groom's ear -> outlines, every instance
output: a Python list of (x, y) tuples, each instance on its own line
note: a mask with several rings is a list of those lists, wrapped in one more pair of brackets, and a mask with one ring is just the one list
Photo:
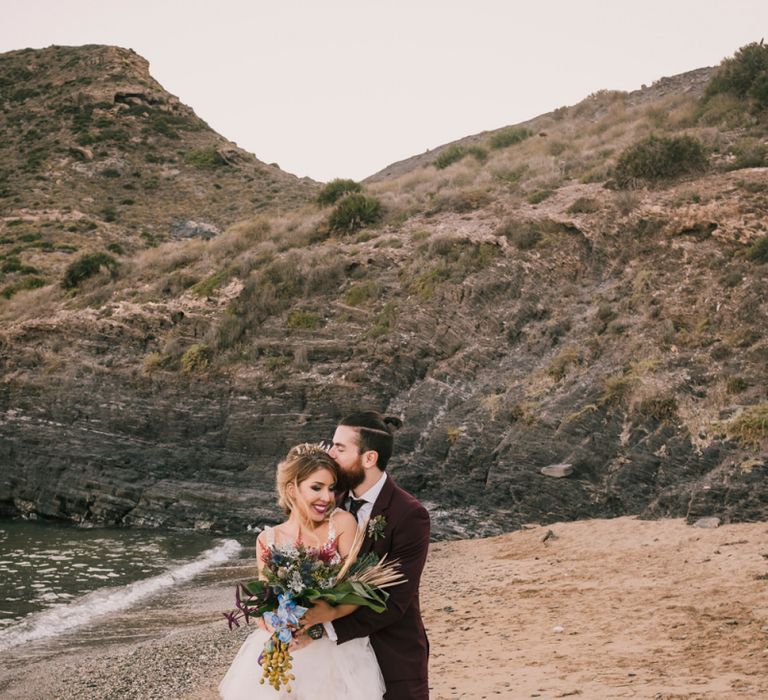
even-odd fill
[(371, 468), (377, 466), (379, 454), (374, 450), (368, 450), (362, 454), (363, 468)]

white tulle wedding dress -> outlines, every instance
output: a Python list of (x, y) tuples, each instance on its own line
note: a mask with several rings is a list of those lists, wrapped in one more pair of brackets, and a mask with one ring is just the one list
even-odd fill
[[(380, 700), (384, 694), (384, 682), (374, 653), (368, 638), (355, 639), (339, 645), (325, 636), (292, 653), (294, 680), (289, 694), (284, 686), (278, 691), (267, 683), (261, 685), (262, 669), (257, 661), (270, 634), (257, 627), (244, 642), (219, 686), (219, 692), (223, 700)], [(275, 546), (273, 528), (266, 528), (267, 545)], [(331, 518), (328, 541), (332, 542), (336, 536)], [(282, 549), (289, 549), (291, 545), (278, 545)]]

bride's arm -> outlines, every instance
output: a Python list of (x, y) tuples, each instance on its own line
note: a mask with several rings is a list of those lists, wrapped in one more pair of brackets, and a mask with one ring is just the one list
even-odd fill
[[(346, 511), (337, 510), (331, 515), (337, 534), (337, 551), (344, 559), (349, 553), (356, 534), (358, 525), (355, 517)], [(356, 611), (359, 606), (347, 604), (332, 607), (322, 601), (317, 601), (314, 605), (305, 615), (303, 619), (305, 625), (309, 627), (324, 620), (314, 620), (315, 616), (321, 616), (330, 619), (337, 619), (348, 615)], [(332, 609), (332, 618), (328, 617), (328, 609)]]
[(266, 580), (266, 576), (264, 574), (264, 566), (263, 555), (268, 548), (266, 541), (265, 531), (262, 531), (258, 536), (256, 542), (256, 554), (258, 578), (261, 580)]
[[(258, 579), (262, 580), (266, 580), (266, 577), (264, 573), (264, 564), (262, 556), (267, 547), (265, 531), (262, 531), (258, 536), (256, 542), (256, 553), (257, 565)], [(272, 632), (272, 629), (266, 624), (260, 615), (256, 620), (258, 626), (265, 631)]]
[(358, 525), (354, 516), (348, 512), (341, 510), (335, 510), (332, 516), (337, 533), (337, 549), (342, 558), (348, 555), (356, 535)]
[[(356, 518), (348, 512), (341, 510), (336, 510), (333, 515), (334, 521), (337, 531), (338, 542), (337, 546), (339, 554), (344, 558), (348, 555), (356, 534), (358, 526)], [(337, 618), (343, 617), (354, 612), (360, 606), (347, 604), (335, 606), (334, 610)]]

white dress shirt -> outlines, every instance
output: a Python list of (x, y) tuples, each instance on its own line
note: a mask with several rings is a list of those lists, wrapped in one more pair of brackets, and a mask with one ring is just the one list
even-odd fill
[[(384, 471), (378, 481), (364, 493), (359, 497), (355, 497), (366, 501), (360, 507), (356, 515), (358, 525), (366, 521), (371, 515), (375, 502), (384, 486), (387, 476)], [(345, 507), (348, 507), (349, 497), (345, 503)], [(350, 497), (354, 494), (350, 493)]]

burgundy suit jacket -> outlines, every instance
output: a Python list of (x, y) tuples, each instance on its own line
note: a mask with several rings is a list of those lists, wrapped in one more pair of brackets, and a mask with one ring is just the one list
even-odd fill
[(354, 638), (370, 636), (370, 640), (386, 682), (427, 678), (429, 644), (420, 613), (419, 590), (420, 579), (427, 556), (430, 532), (430, 519), (427, 511), (417, 499), (396, 485), (389, 474), (373, 508), (370, 519), (382, 515), (386, 522), (382, 536), (374, 540), (367, 535), (361, 550), (363, 554), (373, 551), (382, 558), (386, 553), (388, 561), (396, 560), (407, 581), (387, 589), (389, 595), (386, 612), (377, 613), (363, 607), (359, 608), (352, 614), (333, 621), (339, 645)]

